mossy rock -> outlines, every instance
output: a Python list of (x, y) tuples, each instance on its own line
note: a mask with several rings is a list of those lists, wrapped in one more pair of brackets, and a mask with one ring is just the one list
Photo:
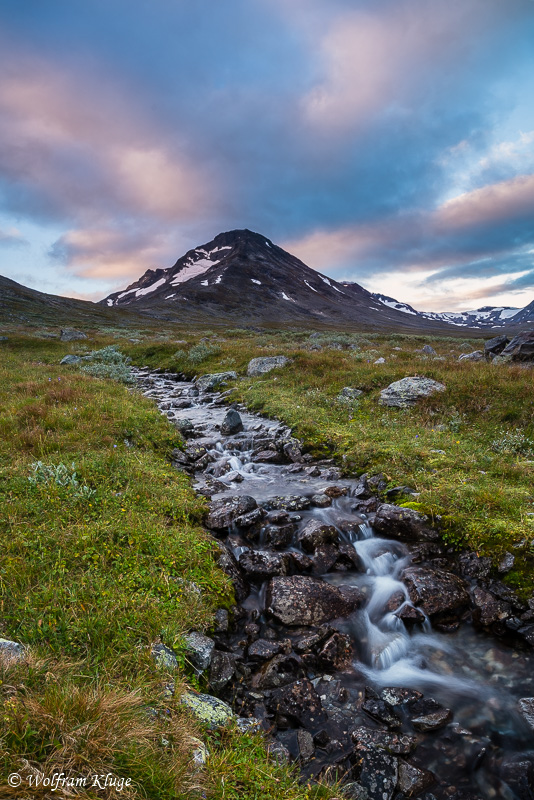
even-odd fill
[(207, 694), (199, 694), (191, 692), (187, 692), (182, 695), (181, 702), (186, 705), (201, 722), (211, 729), (214, 729), (225, 726), (234, 716), (232, 710), (228, 704), (219, 699)]

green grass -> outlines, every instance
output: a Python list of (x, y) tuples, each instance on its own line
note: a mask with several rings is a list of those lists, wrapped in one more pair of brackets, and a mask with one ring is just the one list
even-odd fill
[[(230, 582), (216, 565), (217, 543), (201, 528), (206, 503), (192, 492), (188, 478), (171, 467), (167, 458), (180, 441), (179, 435), (149, 400), (119, 383), (90, 376), (73, 367), (59, 367), (63, 354), (89, 350), (87, 342), (62, 343), (19, 335), (3, 345), (0, 369), (0, 484), (2, 561), (0, 567), (1, 636), (26, 644), (31, 656), (22, 664), (0, 664), (0, 699), (3, 709), (0, 725), (0, 792), (7, 797), (23, 797), (6, 784), (7, 775), (18, 770), (27, 777), (35, 770), (48, 774), (61, 770), (77, 775), (102, 772), (133, 780), (120, 797), (177, 798), (196, 796), (201, 789), (208, 798), (231, 797), (234, 784), (241, 798), (262, 797), (258, 783), (261, 770), (270, 784), (283, 786), (285, 797), (303, 800), (310, 793), (297, 782), (293, 771), (270, 762), (258, 739), (230, 730), (209, 745), (213, 754), (204, 772), (194, 773), (191, 760), (195, 736), (206, 735), (178, 702), (185, 680), (191, 680), (181, 636), (190, 629), (209, 630), (215, 608), (234, 602)], [(175, 649), (180, 665), (174, 699), (163, 699), (163, 684), (172, 676), (161, 673), (150, 658), (150, 645), (159, 639)], [(244, 776), (236, 764), (254, 750), (257, 770)], [(116, 789), (85, 788), (80, 797), (117, 797)], [(27, 796), (41, 796), (32, 789)]]

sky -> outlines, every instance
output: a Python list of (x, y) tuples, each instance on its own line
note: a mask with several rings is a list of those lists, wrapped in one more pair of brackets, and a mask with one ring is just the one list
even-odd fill
[(0, 0), (0, 274), (45, 292), (97, 300), (137, 279), (148, 268), (169, 267), (188, 250), (209, 241), (219, 232), (243, 227), (260, 232), (313, 267), (338, 280), (350, 280), (424, 310), (445, 311), (504, 305), (523, 307), (534, 299), (534, 0), (182, 0), (92, 0), (87, 4), (64, 0)]

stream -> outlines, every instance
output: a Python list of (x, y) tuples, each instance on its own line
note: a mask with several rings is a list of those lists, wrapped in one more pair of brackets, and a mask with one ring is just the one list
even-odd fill
[(414, 584), (428, 568), (453, 577), (456, 594), (467, 597), (479, 583), (477, 577), (459, 576), (458, 559), (439, 543), (402, 541), (375, 531), (374, 524), (380, 505), (370, 479), (344, 479), (334, 462), (313, 460), (301, 452), (288, 427), (236, 407), (229, 413), (230, 393), (211, 386), (205, 391), (175, 375), (142, 369), (135, 370), (138, 386), (184, 434), (187, 447), (180, 466), (193, 474), (195, 489), (210, 498), (211, 510), (207, 524), (224, 549), (226, 569), (234, 579), (238, 604), (229, 627), (223, 620), (213, 636), (217, 656), (211, 667), (209, 692), (227, 701), (242, 717), (255, 717), (272, 736), (280, 752), (298, 760), (304, 778), (339, 777), (346, 781), (348, 797), (384, 800), (416, 796), (431, 800), (534, 799), (534, 718), (518, 711), (518, 700), (534, 697), (533, 649), (507, 635), (496, 637), (473, 622), (473, 605), (450, 602), (446, 611), (434, 614), (428, 602), (414, 601)]

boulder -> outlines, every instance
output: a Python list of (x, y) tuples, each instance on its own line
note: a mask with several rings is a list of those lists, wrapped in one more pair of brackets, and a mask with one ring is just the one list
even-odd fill
[(518, 700), (518, 708), (521, 715), (524, 719), (531, 730), (534, 731), (534, 698), (522, 698)]
[(278, 654), (268, 661), (253, 678), (252, 685), (254, 689), (265, 690), (275, 689), (285, 685), (289, 684), (306, 676), (304, 665), (300, 656), (293, 654)]
[(233, 585), (235, 597), (238, 602), (243, 600), (249, 595), (249, 585), (245, 579), (243, 571), (239, 566), (231, 550), (223, 544), (221, 544), (221, 550), (217, 560), (217, 564), (230, 578)]
[(161, 643), (155, 643), (151, 649), (151, 656), (160, 669), (170, 670), (174, 670), (178, 668), (178, 663), (175, 652)]
[(381, 730), (374, 729), (364, 726), (359, 726), (351, 732), (351, 737), (355, 744), (368, 748), (380, 749), (394, 755), (408, 755), (414, 750), (417, 744), (417, 738), (410, 735)]
[(285, 365), (291, 361), (286, 356), (278, 355), (279, 356), (265, 357), (260, 357), (252, 359), (249, 363), (247, 369), (247, 376), (254, 377), (270, 372), (271, 370), (285, 366)]
[(298, 542), (306, 552), (311, 553), (315, 551), (318, 546), (329, 543), (335, 542), (338, 538), (338, 533), (335, 527), (330, 525), (326, 525), (318, 520), (312, 518), (298, 534)]
[(313, 730), (326, 721), (326, 715), (322, 707), (320, 698), (310, 680), (304, 678), (274, 690), (266, 702), (268, 709), (277, 716), (281, 715), (297, 725)]
[(357, 762), (353, 772), (357, 773), (358, 783), (367, 790), (367, 800), (391, 800), (395, 793), (398, 777), (398, 759), (382, 750), (371, 748), (358, 747), (356, 751)]
[(392, 407), (402, 408), (414, 405), (420, 398), (429, 396), (436, 392), (444, 391), (446, 387), (442, 384), (429, 378), (416, 376), (404, 378), (391, 384), (380, 392), (380, 404)]
[(229, 527), (236, 519), (243, 516), (256, 509), (257, 505), (256, 500), (250, 496), (244, 495), (225, 498), (221, 498), (210, 503), (210, 510), (206, 522), (207, 527), (216, 531), (223, 531)]
[(196, 388), (201, 392), (209, 392), (214, 390), (231, 380), (237, 380), (237, 374), (233, 371), (228, 371), (226, 372), (209, 374), (201, 376), (198, 378), (195, 384)]
[(409, 508), (405, 508), (391, 504), (382, 504), (378, 509), (373, 525), (376, 531), (390, 538), (394, 538), (403, 541), (430, 541), (439, 539), (439, 533), (431, 527), (429, 517)]
[(292, 626), (303, 625), (320, 625), (326, 621), (340, 617), (346, 616), (359, 607), (363, 598), (359, 590), (350, 593), (344, 593), (337, 588), (323, 581), (311, 577), (294, 575), (290, 577), (275, 577), (270, 581), (267, 591), (266, 609), (275, 619), (283, 624)]
[(221, 433), (224, 435), (232, 435), (243, 430), (243, 423), (240, 414), (234, 409), (230, 409), (225, 416), (221, 428)]
[(71, 328), (61, 329), (60, 336), (60, 341), (71, 341), (87, 339), (88, 337), (85, 333)]
[(474, 607), (474, 614), (473, 612), (474, 621), (484, 627), (489, 626), (496, 622), (504, 621), (511, 616), (511, 608), (510, 604), (496, 598), (491, 593), (480, 587), (475, 587), (472, 591), (472, 599)]
[(435, 779), (434, 775), (428, 771), (414, 766), (403, 761), (399, 761), (398, 778), (397, 789), (407, 797), (415, 797), (434, 783)]
[(338, 395), (337, 394), (336, 400), (340, 403), (349, 405), (357, 401), (359, 397), (363, 395), (363, 391), (356, 388), (348, 387), (344, 387)]
[(437, 355), (435, 349), (431, 346), (427, 344), (425, 345), (424, 345), (421, 351), (423, 353), (427, 355)]
[(0, 638), (0, 658), (4, 663), (9, 662), (16, 662), (24, 659), (26, 651), (23, 645), (8, 639)]
[(505, 348), (509, 344), (510, 340), (507, 335), (500, 335), (485, 342), (484, 349), (485, 358), (489, 360), (493, 359), (495, 356), (500, 354)]
[(188, 658), (196, 670), (199, 674), (206, 670), (210, 665), (212, 656), (215, 646), (215, 642), (210, 638), (199, 632), (193, 632), (184, 636), (184, 640), (188, 651)]
[(215, 729), (226, 725), (234, 716), (232, 710), (228, 704), (211, 695), (191, 692), (187, 692), (182, 695), (181, 702), (188, 707), (197, 718), (211, 729)]
[(209, 674), (209, 685), (211, 690), (218, 693), (227, 685), (234, 676), (236, 667), (236, 657), (230, 653), (214, 650), (211, 659)]
[(69, 355), (64, 356), (62, 360), (60, 361), (60, 365), (74, 365), (82, 362), (82, 357), (71, 354), (67, 354)]
[(514, 362), (534, 362), (534, 330), (529, 330), (521, 333), (513, 338), (500, 354), (500, 358)]
[(447, 612), (456, 611), (469, 606), (470, 600), (465, 581), (453, 574), (442, 570), (435, 570), (424, 567), (409, 567), (402, 573), (402, 579), (408, 587), (410, 598), (413, 604), (422, 608), (428, 616), (433, 617)]
[(242, 553), (239, 558), (239, 565), (244, 571), (249, 580), (258, 580), (262, 581), (273, 576), (283, 576), (288, 574), (291, 562), (291, 558), (289, 554), (272, 553), (268, 551), (254, 550)]
[(459, 362), (468, 361), (478, 362), (484, 360), (484, 352), (480, 350), (477, 350), (470, 353), (461, 354), (458, 359)]

